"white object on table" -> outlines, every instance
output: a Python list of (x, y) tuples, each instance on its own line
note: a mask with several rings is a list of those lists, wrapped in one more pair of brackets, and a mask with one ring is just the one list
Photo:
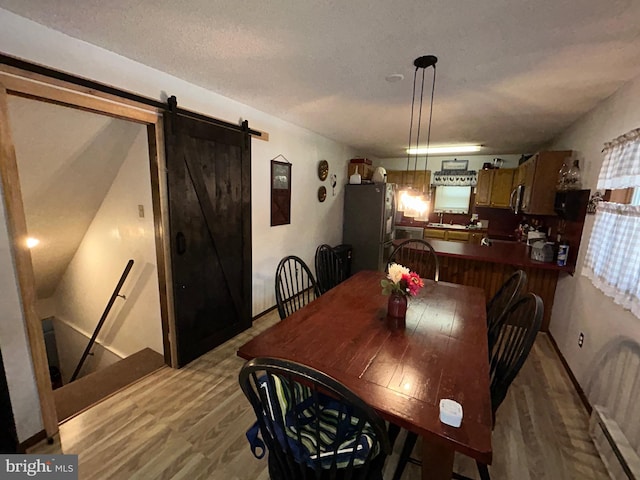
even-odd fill
[(440, 420), (441, 422), (456, 428), (460, 427), (462, 420), (463, 416), (463, 412), (461, 404), (453, 400), (449, 399), (440, 399)]

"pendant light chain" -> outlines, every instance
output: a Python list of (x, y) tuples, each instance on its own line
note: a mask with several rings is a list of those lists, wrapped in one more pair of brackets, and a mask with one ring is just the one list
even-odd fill
[[(424, 94), (425, 72), (426, 68), (433, 66), (434, 72), (430, 103), (429, 122), (427, 136), (427, 149), (430, 145), (431, 125), (433, 113), (433, 107), (435, 87), (435, 65), (438, 59), (432, 55), (426, 55), (415, 59), (414, 64), (415, 68), (413, 82), (409, 138), (407, 153), (407, 163), (406, 176), (404, 180), (405, 187), (399, 193), (399, 205), (402, 206), (403, 215), (412, 218), (423, 218), (426, 213), (428, 215), (430, 200), (425, 200), (425, 189), (429, 187), (423, 181), (422, 192), (418, 192), (416, 188), (417, 167), (420, 144), (420, 137), (422, 122), (422, 112), (424, 100)], [(417, 128), (414, 158), (414, 163), (411, 183), (409, 183), (409, 174), (411, 167), (411, 162), (414, 120), (416, 117), (416, 89), (418, 78), (418, 69), (422, 69), (422, 75), (420, 89), (420, 96), (417, 117)], [(428, 158), (428, 149), (425, 161), (425, 181)]]
[[(414, 72), (413, 87), (412, 97), (411, 112), (410, 123), (409, 136), (409, 140), (408, 145), (411, 146), (412, 138), (412, 131), (414, 114), (415, 96), (415, 91), (417, 72), (418, 68), (416, 68)], [(410, 170), (410, 157), (411, 155), (408, 148), (407, 153), (407, 167), (406, 169), (407, 177), (404, 181), (405, 185), (408, 181), (408, 174)]]
[[(419, 147), (419, 142), (421, 126), (421, 122), (423, 102), (424, 86), (425, 69), (423, 67), (422, 72), (422, 76), (420, 98), (420, 104), (419, 109), (417, 130), (416, 141), (416, 151)], [(418, 155), (416, 152), (414, 160), (413, 184), (414, 186), (416, 181), (417, 165)], [(416, 67), (416, 71), (417, 71), (419, 67)]]
[[(431, 97), (430, 103), (429, 120), (428, 124), (427, 141), (427, 147), (425, 159), (425, 180), (426, 182), (427, 161), (428, 163), (429, 154), (430, 140), (432, 120), (433, 107), (435, 86), (436, 78), (436, 66), (434, 63), (433, 68), (433, 77)], [(423, 183), (423, 192), (429, 187)], [(424, 80), (424, 71), (423, 73), (423, 82)]]

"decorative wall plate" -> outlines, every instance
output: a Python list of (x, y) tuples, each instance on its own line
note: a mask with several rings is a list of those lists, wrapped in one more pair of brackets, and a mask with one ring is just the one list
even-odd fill
[(318, 198), (319, 202), (324, 202), (326, 198), (327, 194), (327, 192), (326, 187), (322, 186), (318, 188)]
[(318, 176), (321, 181), (323, 181), (327, 178), (329, 170), (329, 165), (327, 161), (322, 159), (319, 163), (318, 168)]

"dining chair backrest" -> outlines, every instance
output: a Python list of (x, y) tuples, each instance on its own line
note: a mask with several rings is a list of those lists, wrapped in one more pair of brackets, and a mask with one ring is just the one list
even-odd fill
[(417, 273), (422, 278), (434, 279), (437, 282), (439, 278), (439, 263), (437, 255), (432, 246), (426, 241), (422, 239), (407, 239), (398, 245), (391, 254), (387, 263), (387, 271), (389, 265), (393, 263), (397, 263), (402, 265)]
[(282, 259), (277, 266), (275, 278), (275, 290), (276, 302), (280, 318), (283, 319), (312, 301), (320, 295), (316, 281), (311, 271), (304, 261), (298, 257), (292, 255)]
[(253, 452), (259, 459), (267, 452), (270, 479), (291, 480), (374, 479), (381, 480), (384, 462), (391, 449), (384, 422), (371, 407), (345, 386), (326, 374), (302, 364), (281, 359), (263, 357), (248, 361), (239, 372), (239, 382), (243, 392), (252, 405), (257, 421), (247, 434)]
[(316, 249), (315, 258), (315, 262), (316, 278), (321, 295), (345, 280), (345, 270), (343, 266), (343, 262), (332, 247), (326, 244), (322, 244)]
[(487, 304), (486, 310), (489, 350), (491, 353), (499, 330), (499, 322), (501, 317), (506, 311), (508, 307), (522, 295), (525, 290), (527, 282), (527, 274), (522, 270), (518, 270), (507, 278), (498, 291)]
[(512, 382), (522, 367), (532, 348), (541, 325), (544, 311), (543, 303), (540, 297), (532, 293), (528, 293), (518, 299), (509, 306), (500, 320), (496, 340), (490, 354), (490, 387), (492, 411), (495, 422), (495, 415), (498, 408), (503, 401)]

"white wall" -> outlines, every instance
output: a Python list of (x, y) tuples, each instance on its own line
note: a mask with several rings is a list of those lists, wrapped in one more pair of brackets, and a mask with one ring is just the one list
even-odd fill
[[(98, 338), (97, 342), (115, 354), (105, 356), (113, 359), (124, 358), (148, 346), (162, 355), (163, 351), (155, 243), (147, 136), (145, 126), (130, 122), (128, 127), (137, 132), (118, 173), (75, 254), (55, 291), (55, 317), (61, 322), (69, 324), (72, 328), (90, 338), (97, 323), (129, 259), (134, 259), (134, 264), (120, 292), (127, 299), (117, 298)], [(75, 357), (77, 362), (85, 346), (75, 341), (65, 344), (64, 339), (76, 340), (74, 335), (59, 336), (56, 329), (58, 345), (69, 351), (63, 353), (59, 347), (60, 358)], [(83, 370), (84, 374), (91, 372), (93, 363), (89, 363)], [(65, 380), (69, 375), (68, 366), (65, 362), (63, 372)], [(138, 205), (143, 205), (144, 219), (139, 216)]]
[[(257, 314), (275, 304), (273, 279), (278, 260), (288, 254), (299, 254), (305, 261), (312, 263), (315, 246), (324, 243), (334, 244), (341, 242), (343, 185), (346, 181), (346, 162), (358, 154), (354, 150), (260, 111), (126, 58), (55, 31), (4, 10), (0, 8), (0, 43), (3, 52), (156, 99), (164, 101), (168, 95), (176, 95), (179, 106), (233, 122), (248, 118), (250, 127), (266, 131), (270, 134), (269, 142), (253, 139), (252, 144), (252, 214), (253, 236), (253, 313)], [(292, 223), (288, 226), (270, 227), (269, 160), (283, 154), (292, 164)], [(331, 195), (329, 180), (322, 182), (317, 178), (317, 163), (324, 158), (330, 163), (330, 173), (338, 174), (338, 186), (335, 197)], [(323, 184), (329, 189), (329, 197), (321, 205), (317, 200), (317, 188)]]
[[(162, 101), (169, 95), (177, 95), (179, 106), (233, 122), (248, 118), (250, 127), (266, 131), (270, 134), (270, 142), (253, 139), (252, 143), (253, 315), (257, 314), (275, 305), (274, 284), (275, 269), (280, 258), (288, 254), (297, 254), (311, 265), (316, 246), (323, 243), (336, 244), (342, 240), (342, 217), (343, 185), (346, 181), (346, 163), (359, 152), (275, 117), (172, 76), (42, 26), (0, 8), (0, 49), (4, 53), (95, 80)], [(269, 185), (270, 159), (283, 154), (292, 164), (292, 216), (290, 225), (270, 227), (270, 192)], [(329, 161), (330, 173), (338, 174), (338, 186), (333, 197), (328, 180), (321, 182), (317, 177), (317, 163), (323, 159)], [(317, 202), (317, 188), (324, 184), (330, 191), (325, 203)], [(32, 395), (23, 388), (25, 396)]]
[[(86, 332), (80, 332), (74, 327), (54, 317), (53, 323), (59, 362), (59, 366), (64, 384), (68, 383), (80, 359), (83, 352), (87, 345), (88, 339)], [(93, 354), (88, 356), (80, 373), (79, 378), (87, 374), (101, 369), (113, 364), (123, 358), (104, 347), (99, 343), (95, 343), (91, 351)]]
[[(299, 129), (286, 124), (278, 125), (268, 128), (271, 137), (269, 143), (254, 140), (252, 144), (252, 179), (253, 277), (253, 311), (254, 315), (275, 305), (274, 282), (275, 270), (280, 259), (286, 255), (295, 254), (304, 259), (313, 271), (314, 254), (317, 246), (324, 243), (336, 245), (342, 242), (343, 197), (347, 174), (347, 162), (356, 155), (353, 150), (305, 130)], [(270, 228), (270, 159), (274, 157), (281, 152), (292, 164), (291, 224)], [(317, 175), (317, 165), (322, 158), (329, 162), (329, 176), (334, 172), (338, 177), (337, 185), (333, 194), (329, 179), (321, 182)], [(317, 201), (317, 190), (322, 184), (327, 188), (327, 199), (321, 203)]]
[[(39, 400), (23, 317), (19, 291), (6, 223), (5, 203), (0, 200), (0, 273), (0, 340), (0, 345), (19, 441), (23, 442), (43, 429)], [(3, 188), (0, 184), (0, 194)]]
[[(430, 170), (433, 173), (441, 170), (441, 162), (444, 160), (468, 160), (468, 170), (480, 170), (485, 162), (492, 163), (494, 158), (500, 158), (504, 160), (502, 168), (514, 168), (518, 166), (518, 161), (522, 154), (486, 155), (457, 154), (449, 156), (429, 156), (426, 170)], [(381, 166), (388, 170), (407, 170), (407, 157), (401, 158), (386, 158), (373, 161), (375, 166)], [(420, 171), (425, 170), (425, 159), (423, 154), (418, 159), (416, 170)], [(409, 168), (412, 172), (414, 168), (414, 158), (412, 157), (409, 163)]]
[[(616, 351), (627, 342), (640, 343), (640, 319), (620, 307), (594, 287), (588, 278), (581, 276), (584, 258), (593, 226), (594, 216), (588, 215), (585, 223), (575, 277), (561, 276), (557, 288), (550, 326), (551, 332), (573, 372), (590, 399), (599, 398), (602, 387), (600, 371), (605, 360), (616, 356)], [(604, 143), (632, 129), (640, 127), (640, 76), (600, 104), (561, 135), (550, 147), (556, 149), (574, 149), (580, 162), (583, 179), (583, 187), (595, 191), (597, 178), (602, 162), (601, 151)], [(627, 379), (632, 380), (639, 377), (640, 371), (635, 368), (627, 372)], [(583, 349), (577, 346), (579, 333), (584, 332), (585, 338)], [(640, 425), (640, 418), (627, 418), (625, 422), (633, 421)]]

